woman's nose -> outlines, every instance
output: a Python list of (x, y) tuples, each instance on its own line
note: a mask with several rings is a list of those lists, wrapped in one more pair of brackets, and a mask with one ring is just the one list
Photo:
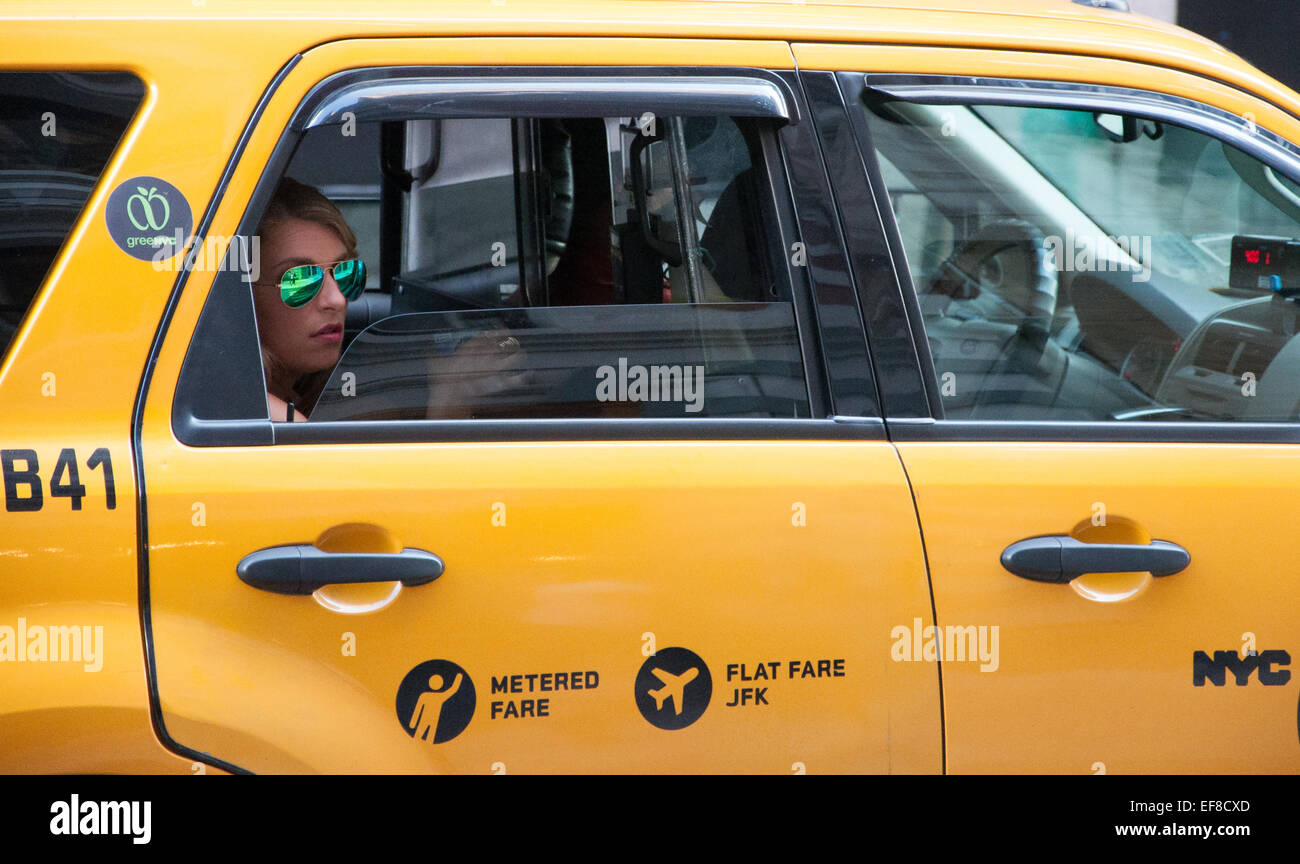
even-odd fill
[(323, 307), (330, 308), (338, 306), (345, 306), (347, 302), (329, 268), (324, 271), (324, 281), (320, 293), (320, 302)]

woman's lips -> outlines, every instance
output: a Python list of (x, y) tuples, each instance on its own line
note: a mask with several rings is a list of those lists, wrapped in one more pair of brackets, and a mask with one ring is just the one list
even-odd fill
[(334, 324), (324, 327), (312, 334), (311, 338), (329, 342), (340, 342), (343, 334), (343, 329), (341, 325)]

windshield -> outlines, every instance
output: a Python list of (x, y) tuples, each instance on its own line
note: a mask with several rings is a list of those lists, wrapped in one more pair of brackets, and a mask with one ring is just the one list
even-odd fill
[[(1116, 141), (1090, 112), (1014, 106), (983, 106), (972, 110), (1063, 192), (1107, 234), (1151, 237), (1152, 259), (1141, 263), (1186, 281), (1207, 286), (1227, 286), (1231, 237), (1236, 234), (1260, 234), (1290, 237), (1297, 233), (1297, 223), (1245, 183), (1229, 160), (1229, 151), (1240, 160), (1254, 160), (1231, 146), (1187, 128), (1148, 120), (1139, 122), (1135, 140)], [(1297, 187), (1284, 180), (1293, 193)]]

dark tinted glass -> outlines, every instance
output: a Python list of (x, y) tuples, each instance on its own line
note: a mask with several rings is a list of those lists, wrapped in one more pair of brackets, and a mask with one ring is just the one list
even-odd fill
[(143, 85), (136, 77), (123, 73), (32, 73), (0, 72), (0, 354), (4, 353), (63, 242), (71, 230), (143, 96)]

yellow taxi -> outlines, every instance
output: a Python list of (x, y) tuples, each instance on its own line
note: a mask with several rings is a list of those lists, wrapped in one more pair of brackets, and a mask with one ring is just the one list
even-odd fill
[(1300, 506), (1300, 96), (1207, 41), (1106, 0), (625, 2), (259, 3), (183, 0), (97, 6), (41, 0), (0, 10), (0, 459), (5, 493), (0, 568), (0, 770), (11, 772), (288, 772), (1205, 773), (1300, 771), (1293, 535)]

